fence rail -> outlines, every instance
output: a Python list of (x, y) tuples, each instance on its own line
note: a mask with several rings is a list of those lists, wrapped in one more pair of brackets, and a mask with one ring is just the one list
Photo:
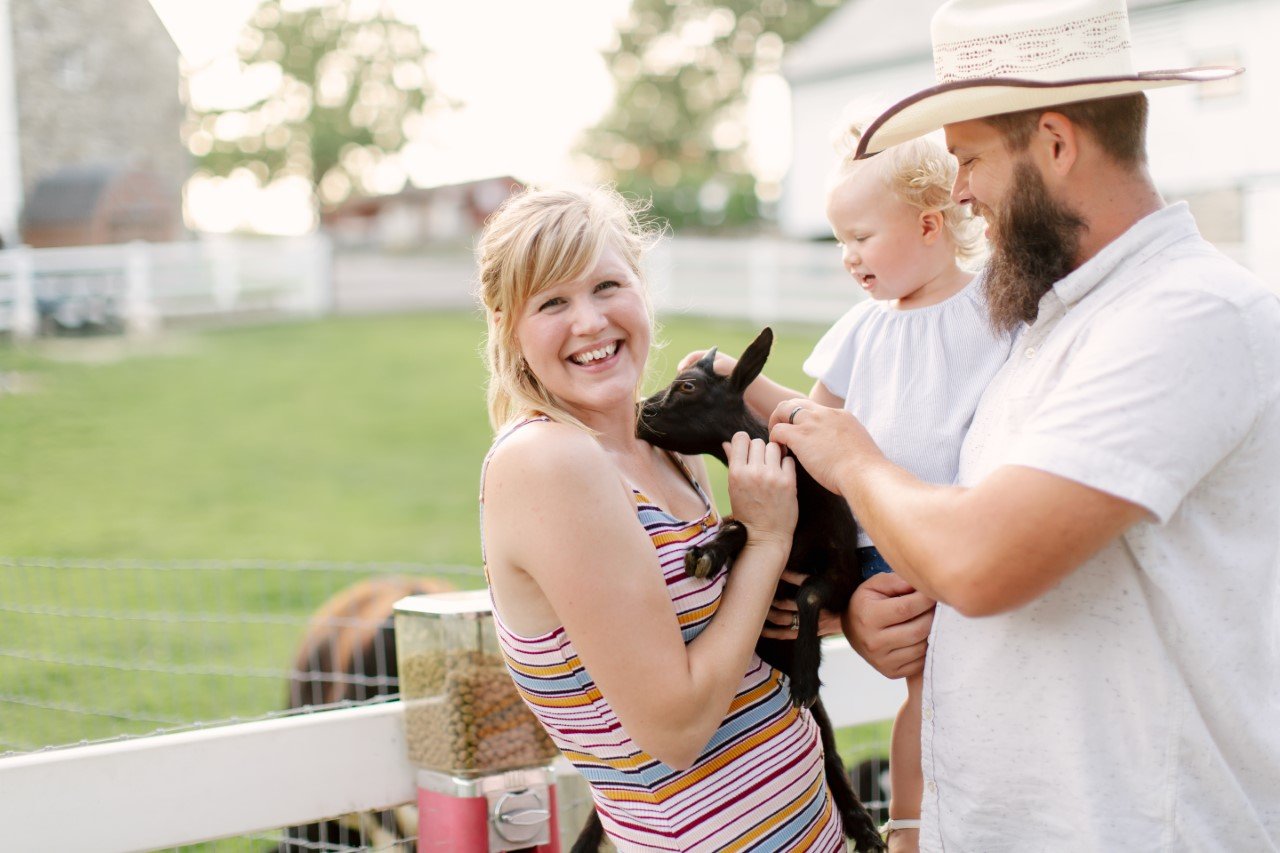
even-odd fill
[[(484, 579), (475, 567), (333, 562), (72, 560), (0, 557), (0, 821), (7, 829), (3, 850), (80, 851), (146, 850), (230, 838), (217, 848), (261, 850), (260, 839), (281, 841), (280, 828), (311, 824), (355, 812), (399, 806), (415, 799), (415, 774), (408, 758), (388, 616), (402, 582), (476, 589)], [(840, 640), (824, 646), (823, 701), (838, 727), (891, 718), (903, 698), (901, 685), (876, 675)], [(560, 767), (562, 830), (574, 834), (591, 805), (583, 782), (566, 763)], [(432, 815), (418, 815), (419, 850), (431, 850)], [(888, 752), (877, 727), (871, 747), (876, 755)], [(361, 656), (351, 649), (372, 643), (380, 653)], [(353, 848), (326, 844), (307, 848), (334, 852)], [(365, 837), (372, 850), (385, 847)]]
[(839, 249), (832, 242), (808, 242), (769, 237), (735, 238), (707, 238), (677, 237), (660, 244), (647, 262), (657, 312), (729, 318), (745, 318), (758, 325), (787, 321), (829, 324), (842, 315), (856, 301), (865, 297), (841, 266)]
[[(24, 247), (0, 251), (0, 330), (27, 337), (50, 325), (61, 328), (114, 327), (146, 332), (167, 319), (191, 317), (312, 316), (330, 312), (365, 313), (467, 308), (474, 306), (474, 257), (461, 248), (428, 255), (392, 255), (357, 252), (334, 256), (328, 239), (322, 235), (294, 238), (244, 238), (210, 235), (198, 240), (166, 244), (133, 243), (124, 245), (35, 249)], [(658, 313), (747, 319), (759, 324), (787, 321), (830, 324), (862, 295), (840, 266), (838, 251), (831, 243), (797, 241), (774, 237), (726, 238), (675, 237), (662, 242), (645, 263)]]
[[(5, 843), (15, 850), (119, 851), (148, 850), (268, 831), (284, 825), (304, 824), (351, 812), (391, 808), (412, 801), (416, 795), (415, 770), (409, 761), (400, 701), (271, 720), (16, 756), (0, 760), (0, 821), (7, 827)], [(836, 727), (843, 727), (892, 717), (905, 696), (900, 683), (887, 681), (870, 670), (842, 640), (824, 642), (823, 701)], [(562, 797), (566, 809), (582, 809), (581, 783), (570, 764), (557, 762), (558, 784), (578, 795)], [(430, 815), (419, 815), (418, 850), (432, 850)], [(76, 821), (65, 821), (67, 803), (75, 803)], [(575, 835), (581, 820), (561, 822)]]
[[(748, 319), (757, 324), (789, 321), (829, 325), (864, 295), (841, 267), (839, 251), (834, 243), (800, 241), (768, 236), (718, 238), (675, 237), (662, 241), (646, 260), (645, 266), (657, 313)], [(335, 259), (335, 303), (337, 312), (354, 313), (470, 308), (475, 307), (475, 259), (461, 248), (431, 255), (396, 255), (366, 252), (339, 253)]]
[(323, 234), (296, 238), (253, 239), (211, 235), (199, 240), (162, 244), (137, 241), (130, 244), (34, 249), (26, 246), (0, 251), (0, 330), (30, 338), (44, 328), (80, 329), (87, 327), (120, 328), (146, 333), (165, 319), (256, 314), (314, 316), (327, 312), (331, 304), (331, 246)]

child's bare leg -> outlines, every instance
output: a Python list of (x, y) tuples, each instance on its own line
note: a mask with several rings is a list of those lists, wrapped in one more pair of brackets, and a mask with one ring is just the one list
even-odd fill
[[(920, 743), (921, 725), (922, 675), (918, 674), (907, 678), (908, 697), (896, 717), (892, 733), (890, 767), (891, 799), (889, 817), (897, 819), (916, 819), (920, 817), (923, 786)], [(915, 853), (919, 848), (919, 831), (915, 829), (893, 831), (889, 837), (890, 853)]]

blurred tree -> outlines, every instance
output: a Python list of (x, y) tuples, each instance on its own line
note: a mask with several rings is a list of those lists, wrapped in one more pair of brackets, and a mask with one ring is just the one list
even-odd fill
[(673, 226), (739, 224), (758, 217), (756, 183), (747, 159), (746, 111), (748, 88), (755, 77), (778, 72), (784, 47), (808, 32), (839, 4), (840, 0), (634, 0), (627, 20), (620, 26), (618, 46), (607, 58), (618, 92), (613, 111), (585, 137), (584, 151), (600, 162), (621, 191), (653, 198), (655, 214), (670, 221)]
[(302, 8), (276, 0), (264, 0), (246, 26), (236, 47), (243, 81), (258, 91), (249, 104), (201, 112), (190, 108), (183, 134), (202, 171), (222, 177), (239, 168), (249, 168), (263, 186), (279, 178), (298, 177), (308, 180), (324, 203), (337, 203), (355, 191), (368, 194), (393, 192), (403, 187), (406, 177), (396, 154), (409, 141), (426, 105), (438, 100), (428, 84), (426, 53), (417, 26), (395, 19), (384, 3), (373, 0), (332, 0)]

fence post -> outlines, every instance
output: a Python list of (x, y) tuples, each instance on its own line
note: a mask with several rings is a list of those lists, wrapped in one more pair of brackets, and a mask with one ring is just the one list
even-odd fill
[(766, 325), (776, 321), (778, 314), (778, 294), (780, 283), (779, 244), (774, 239), (760, 238), (750, 242), (748, 277), (748, 291), (749, 295), (748, 314), (754, 325)]
[(241, 288), (240, 280), (239, 245), (227, 237), (219, 237), (208, 242), (212, 263), (212, 280), (214, 301), (220, 311), (227, 312), (233, 310), (238, 300)]
[(333, 244), (328, 235), (319, 230), (308, 236), (305, 243), (307, 258), (304, 286), (306, 297), (304, 305), (313, 315), (320, 316), (332, 313), (333, 303)]
[[(668, 236), (663, 239), (645, 256), (644, 267), (648, 288), (655, 313), (661, 313), (673, 308), (678, 310), (688, 307), (677, 303), (674, 298), (675, 292), (672, 284), (675, 249), (673, 245), (675, 238)], [(688, 302), (688, 292), (684, 296)]]
[(13, 303), (12, 324), (12, 333), (16, 339), (29, 339), (35, 336), (38, 330), (39, 320), (35, 292), (33, 249), (27, 245), (19, 245), (12, 250), (13, 261), (12, 272)]
[(148, 251), (148, 244), (141, 240), (135, 240), (128, 243), (126, 262), (126, 293), (124, 317), (127, 331), (131, 334), (146, 335), (153, 333), (158, 327), (159, 315), (151, 297), (151, 261)]

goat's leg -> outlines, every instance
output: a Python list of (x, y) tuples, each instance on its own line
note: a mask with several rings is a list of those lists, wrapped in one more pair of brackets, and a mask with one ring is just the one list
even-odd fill
[(826, 781), (846, 836), (854, 841), (855, 849), (861, 853), (885, 850), (885, 846), (872, 817), (853, 789), (850, 779), (837, 750), (833, 727), (819, 698), (810, 710), (821, 735), (824, 752), (824, 768)]
[(821, 610), (833, 600), (838, 581), (823, 575), (814, 575), (807, 578), (797, 590), (796, 599), (798, 614), (798, 631), (793, 653), (793, 665), (790, 673), (792, 700), (797, 707), (811, 705), (817, 700), (821, 683), (819, 679), (819, 670), (821, 659), (821, 640), (818, 634), (818, 624)]
[(604, 830), (598, 812), (593, 808), (569, 853), (597, 853), (604, 839)]
[(725, 519), (715, 536), (706, 545), (689, 547), (685, 555), (685, 571), (689, 576), (701, 579), (709, 578), (722, 566), (734, 560), (743, 549), (747, 541), (747, 529), (743, 524), (733, 519)]

